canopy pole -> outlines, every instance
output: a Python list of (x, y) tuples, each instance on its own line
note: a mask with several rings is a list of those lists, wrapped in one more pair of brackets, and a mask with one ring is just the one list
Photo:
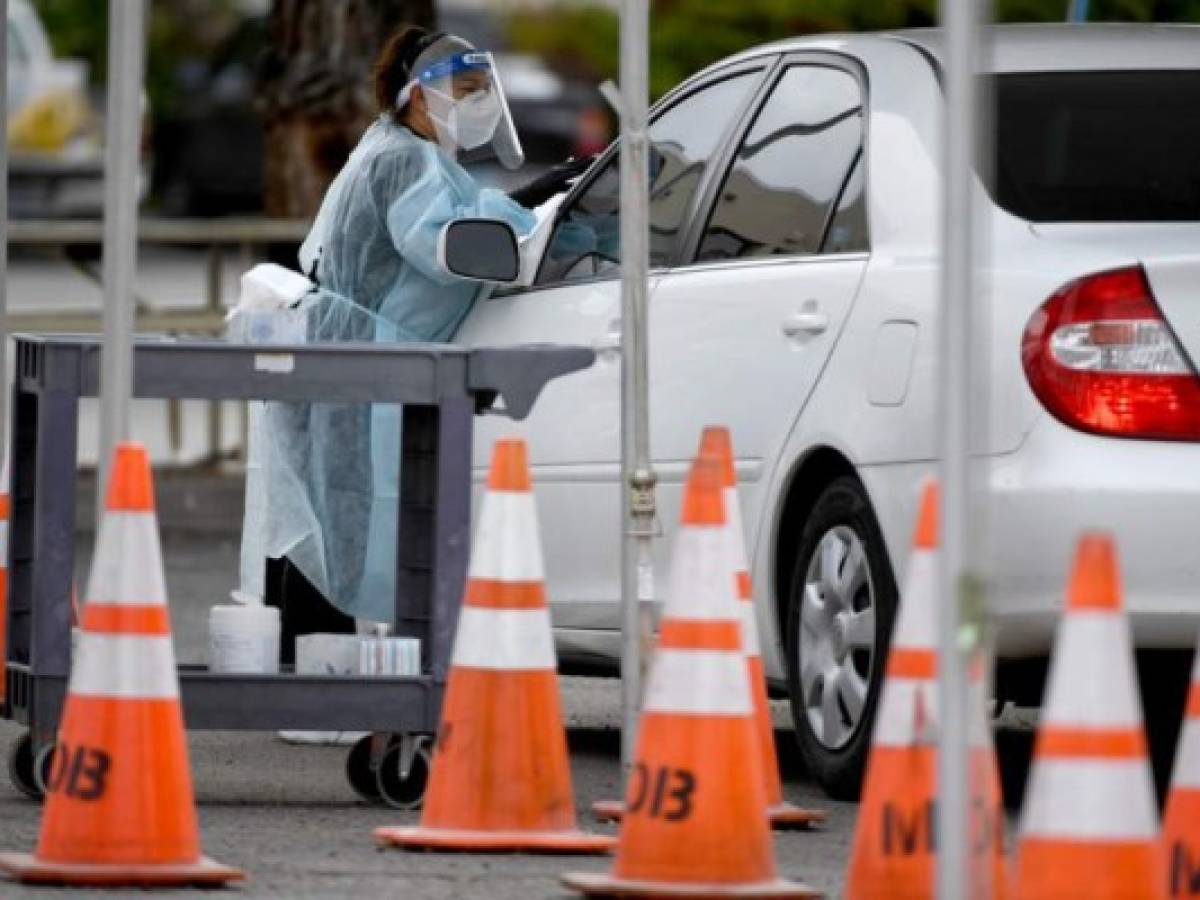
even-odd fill
[[(0, 47), (0, 77), (3, 81), (3, 88), (0, 92), (0, 376), (3, 380), (0, 384), (0, 458), (11, 464), (8, 446), (10, 399), (8, 375), (9, 340), (7, 279), (8, 275), (8, 175), (9, 163), (8, 140), (8, 119), (10, 112), (8, 105), (8, 43), (6, 39)], [(8, 0), (0, 0), (0, 10), (7, 27), (8, 15)], [(0, 485), (0, 493), (8, 492), (10, 487), (7, 482)]]
[[(109, 467), (116, 444), (130, 437), (130, 400), (133, 386), (132, 367), (133, 298), (137, 251), (138, 182), (141, 140), (142, 99), (145, 53), (145, 0), (109, 0), (107, 108), (106, 112), (104, 222), (102, 277), (104, 290), (103, 331), (101, 365), (100, 498), (106, 489)], [(103, 503), (96, 503), (98, 522)]]
[[(130, 437), (130, 400), (133, 390), (133, 280), (137, 273), (138, 251), (138, 166), (142, 144), (142, 82), (145, 65), (145, 0), (108, 0), (108, 91), (107, 126), (104, 135), (104, 257), (103, 262), (104, 310), (100, 381), (101, 422), (100, 427), (100, 498), (107, 489), (108, 471), (116, 445)], [(96, 502), (97, 527), (105, 504)]]
[(941, 484), (941, 561), (939, 574), (938, 699), (939, 712), (937, 833), (938, 839), (937, 896), (942, 900), (969, 898), (967, 855), (968, 851), (967, 688), (965, 657), (961, 637), (972, 576), (968, 537), (971, 524), (970, 442), (973, 420), (972, 399), (978, 399), (972, 356), (974, 328), (981, 320), (975, 309), (978, 298), (974, 257), (977, 235), (974, 204), (975, 156), (980, 130), (977, 66), (983, 51), (982, 20), (985, 0), (942, 0), (940, 9), (946, 44), (945, 87), (946, 102), (943, 123), (944, 170), (941, 291), (942, 325), (939, 381)]
[(655, 478), (651, 465), (649, 443), (647, 328), (649, 205), (647, 124), (649, 83), (649, 3), (644, 0), (622, 0), (620, 39), (621, 125), (620, 176), (622, 307), (622, 490), (622, 567), (621, 590), (622, 612), (622, 763), (626, 772), (632, 767), (645, 666), (652, 630), (652, 602), (654, 598), (652, 547), (656, 519)]

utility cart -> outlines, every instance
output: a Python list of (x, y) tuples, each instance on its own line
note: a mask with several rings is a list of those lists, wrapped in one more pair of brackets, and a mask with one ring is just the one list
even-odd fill
[[(526, 417), (548, 381), (592, 365), (591, 349), (552, 346), (476, 349), (447, 345), (329, 344), (270, 346), (146, 337), (134, 342), (133, 397), (389, 403), (403, 404), (395, 634), (421, 639), (420, 677), (300, 675), (286, 668), (278, 674), (218, 674), (198, 665), (179, 667), (183, 717), (191, 729), (267, 730), (288, 729), (373, 732), (350, 751), (346, 772), (359, 795), (400, 805), (415, 805), (423, 795), (429, 760), (425, 745), (437, 728), (470, 551), (470, 519), (473, 418), (494, 411), (518, 420)], [(99, 396), (100, 344), (94, 336), (17, 336), (12, 417), (12, 472), (5, 716), (29, 728), (10, 754), (9, 767), (15, 786), (38, 798), (64, 702), (70, 665), (76, 510), (77, 428), (80, 399)]]

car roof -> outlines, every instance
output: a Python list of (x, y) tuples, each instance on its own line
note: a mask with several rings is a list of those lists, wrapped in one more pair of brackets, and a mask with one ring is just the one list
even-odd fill
[[(994, 70), (1000, 72), (1080, 70), (1200, 68), (1200, 27), (1192, 25), (1060, 24), (996, 26), (993, 33)], [(919, 46), (941, 61), (944, 53), (944, 38), (940, 29), (922, 29), (896, 33), (896, 37)]]
[[(1173, 24), (1061, 24), (997, 25), (993, 29), (994, 72), (1138, 69), (1200, 69), (1200, 26)], [(749, 51), (741, 56), (807, 50), (853, 50), (857, 44), (882, 40), (902, 41), (918, 48), (940, 62), (944, 53), (944, 39), (940, 29), (930, 28), (853, 34), (825, 34), (783, 40)]]

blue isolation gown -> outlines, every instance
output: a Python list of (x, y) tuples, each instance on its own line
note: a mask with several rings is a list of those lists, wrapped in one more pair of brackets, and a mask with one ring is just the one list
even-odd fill
[[(351, 341), (390, 343), (449, 341), (473, 305), (489, 287), (449, 274), (438, 262), (438, 241), (445, 224), (459, 218), (481, 217), (505, 220), (523, 237), (535, 224), (533, 215), (499, 191), (478, 186), (472, 177), (437, 145), (382, 117), (369, 128), (326, 194), (313, 227), (300, 252), (301, 267), (319, 286), (303, 300), (309, 343)], [(398, 405), (315, 403), (268, 403), (264, 431), (267, 494), (266, 553), (273, 558), (287, 557), (334, 606), (350, 616), (387, 623), (394, 620), (400, 444), (400, 411)]]

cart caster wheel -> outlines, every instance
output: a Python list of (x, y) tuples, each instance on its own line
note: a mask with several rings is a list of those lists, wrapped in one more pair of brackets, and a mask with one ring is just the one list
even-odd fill
[(52, 769), (53, 755), (58, 745), (53, 743), (44, 746), (35, 756), (34, 778), (43, 797), (48, 792), (48, 785)]
[(46, 746), (35, 756), (31, 733), (27, 731), (10, 747), (8, 759), (8, 768), (11, 783), (28, 798), (37, 801), (44, 800), (44, 787), (48, 772), (53, 746)]
[[(390, 807), (403, 810), (412, 810), (421, 807), (428, 782), (432, 763), (428, 747), (429, 739), (425, 737), (398, 740), (389, 745), (380, 763), (377, 775), (377, 784), (382, 801)], [(408, 763), (405, 767), (405, 750), (408, 743)]]
[(350, 749), (346, 762), (346, 775), (351, 787), (360, 798), (370, 803), (380, 803), (382, 800), (376, 772), (371, 766), (371, 747), (373, 735), (366, 735), (358, 740)]

